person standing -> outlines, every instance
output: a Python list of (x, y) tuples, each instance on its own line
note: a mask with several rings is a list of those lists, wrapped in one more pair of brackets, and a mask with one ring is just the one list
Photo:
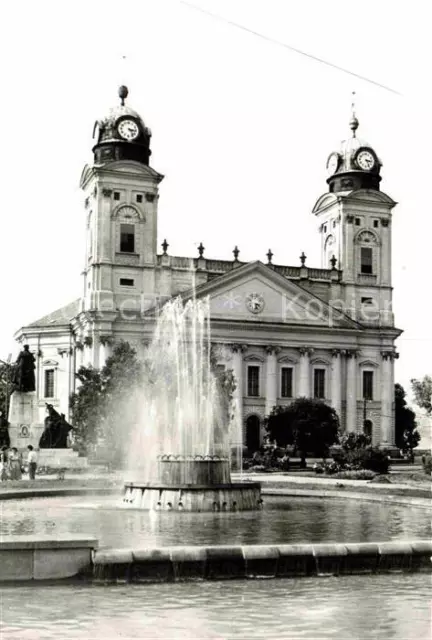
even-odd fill
[(29, 450), (27, 461), (28, 461), (28, 465), (29, 479), (34, 481), (36, 472), (37, 464), (37, 455), (32, 445), (28, 445), (28, 452)]
[(0, 451), (0, 481), (4, 481), (8, 480), (8, 472), (7, 474), (8, 466), (8, 448), (7, 446), (3, 446)]
[(21, 468), (22, 466), (21, 456), (20, 456), (16, 447), (13, 447), (10, 452), (9, 457), (9, 462), (10, 480), (21, 480), (22, 476)]

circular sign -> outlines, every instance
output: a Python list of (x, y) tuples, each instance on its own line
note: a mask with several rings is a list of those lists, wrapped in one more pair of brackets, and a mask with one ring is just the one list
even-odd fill
[(246, 306), (248, 310), (252, 313), (257, 314), (261, 312), (264, 308), (265, 303), (264, 298), (261, 294), (257, 293), (250, 293), (246, 298)]

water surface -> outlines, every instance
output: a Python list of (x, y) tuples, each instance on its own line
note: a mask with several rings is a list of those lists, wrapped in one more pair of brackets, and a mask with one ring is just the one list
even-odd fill
[(430, 517), (428, 511), (406, 506), (355, 501), (347, 498), (337, 499), (266, 497), (263, 510), (237, 513), (199, 513), (149, 512), (119, 508), (120, 499), (109, 497), (63, 497), (9, 501), (1, 502), (0, 535), (37, 534), (51, 535), (73, 533), (91, 534), (98, 538), (102, 546), (146, 546), (194, 544), (265, 544), (311, 542), (340, 542), (379, 541), (430, 538)]
[(430, 640), (430, 576), (419, 574), (394, 576), (348, 576), (341, 578), (304, 578), (300, 580), (239, 581), (149, 585), (106, 586), (44, 586), (6, 587), (2, 589), (2, 640), (131, 640), (259, 640)]

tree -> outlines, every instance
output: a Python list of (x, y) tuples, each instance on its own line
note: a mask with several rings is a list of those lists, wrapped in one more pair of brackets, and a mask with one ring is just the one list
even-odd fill
[(12, 384), (14, 366), (7, 362), (0, 360), (0, 411), (3, 419), (7, 419), (8, 415), (10, 397), (13, 390), (13, 382)]
[(403, 387), (398, 382), (395, 386), (395, 444), (402, 452), (412, 454), (413, 449), (417, 446), (420, 441), (420, 435), (417, 429), (416, 417), (414, 411), (408, 407), (405, 399), (406, 393)]
[(113, 460), (119, 462), (123, 460), (130, 442), (130, 431), (138, 418), (139, 404), (136, 392), (142, 382), (145, 368), (145, 364), (138, 360), (136, 352), (129, 343), (123, 341), (114, 347), (112, 356), (108, 358), (105, 365), (101, 370), (91, 367), (81, 367), (76, 374), (76, 379), (81, 383), (76, 392), (71, 395), (70, 402), (77, 442), (86, 450), (92, 446), (102, 442), (112, 455)]
[(292, 444), (299, 451), (304, 467), (307, 453), (311, 452), (323, 457), (327, 455), (329, 447), (338, 442), (339, 419), (334, 408), (319, 400), (307, 398), (298, 398), (289, 406), (275, 406), (266, 420), (266, 428), (270, 439), (276, 442), (279, 447), (285, 447)]
[(432, 415), (432, 377), (426, 374), (422, 380), (412, 379), (411, 384), (415, 399), (415, 403), (421, 408), (425, 409), (428, 415)]

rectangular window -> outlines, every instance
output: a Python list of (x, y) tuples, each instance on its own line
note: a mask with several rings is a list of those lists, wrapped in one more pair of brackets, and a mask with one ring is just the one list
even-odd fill
[(289, 398), (293, 397), (293, 367), (283, 367), (281, 370), (281, 397), (285, 398)]
[(257, 397), (259, 396), (259, 374), (260, 370), (259, 366), (248, 366), (248, 377), (247, 381), (248, 385), (247, 390), (248, 388), (248, 396)]
[(373, 223), (374, 228), (378, 228), (379, 224), (379, 221), (378, 220), (374, 220)]
[(320, 399), (325, 399), (325, 369), (314, 369), (314, 397)]
[(120, 285), (123, 286), (133, 287), (134, 285), (134, 281), (133, 279), (125, 278), (120, 278)]
[(372, 265), (372, 248), (368, 247), (361, 247), (361, 274), (373, 274)]
[(120, 252), (134, 253), (135, 249), (135, 230), (133, 224), (120, 224)]
[(143, 199), (143, 198), (142, 194), (137, 194), (136, 197), (136, 202), (138, 203), (142, 203)]
[(116, 191), (114, 191), (114, 199), (115, 201), (119, 201), (120, 199), (120, 192)]
[(360, 226), (361, 225), (361, 221), (360, 218), (355, 218), (355, 224), (356, 226)]
[(370, 297), (362, 297), (361, 299), (361, 303), (365, 305), (372, 305), (373, 303), (373, 299)]
[(54, 398), (54, 385), (55, 369), (46, 369), (44, 372), (44, 398)]
[(373, 400), (373, 371), (363, 371), (363, 399), (368, 400)]

